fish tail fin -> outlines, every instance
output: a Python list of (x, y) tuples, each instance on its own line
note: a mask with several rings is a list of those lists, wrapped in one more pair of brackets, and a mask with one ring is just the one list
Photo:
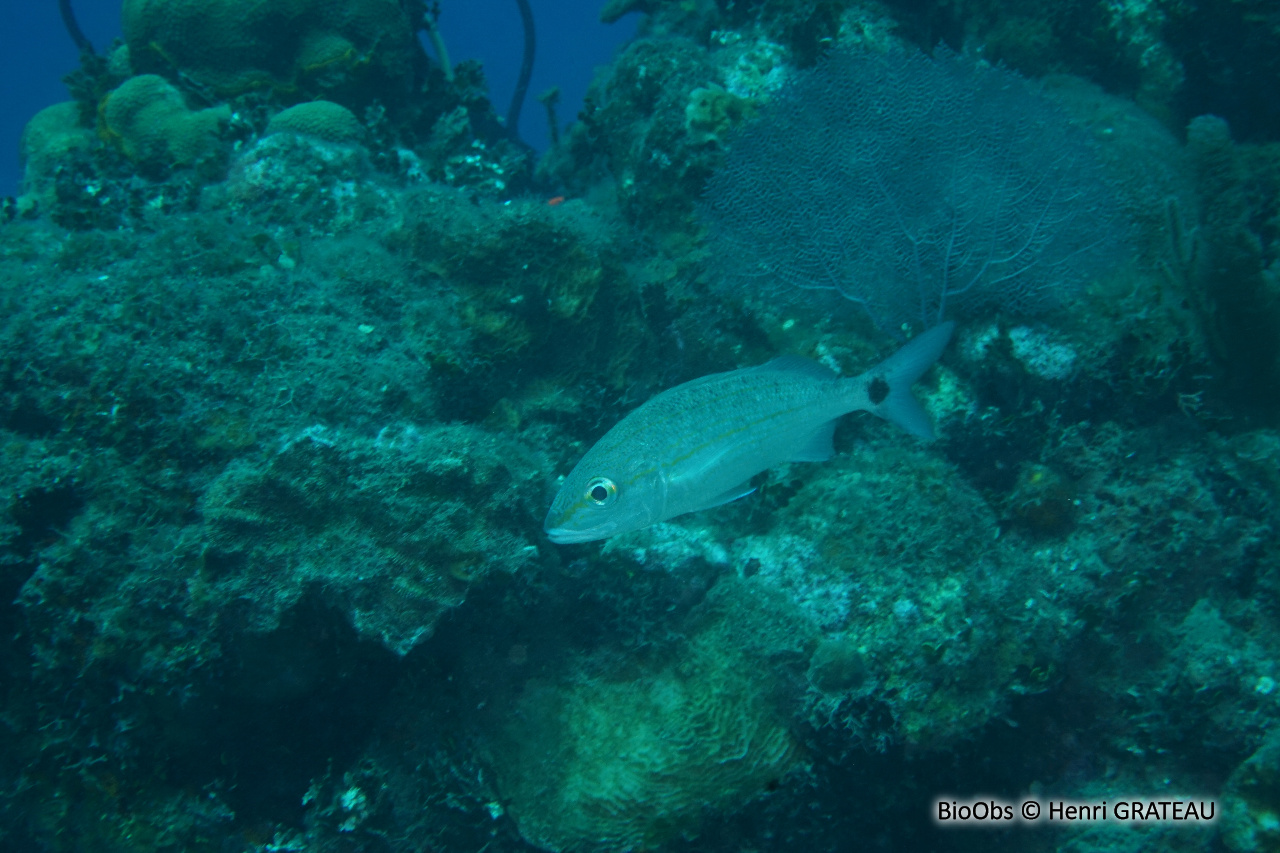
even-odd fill
[(851, 381), (859, 384), (867, 399), (865, 407), (874, 414), (887, 420), (912, 435), (925, 440), (932, 440), (935, 436), (929, 417), (917, 399), (912, 395), (911, 387), (939, 358), (949, 341), (956, 323), (949, 321), (938, 325), (917, 336), (880, 364)]

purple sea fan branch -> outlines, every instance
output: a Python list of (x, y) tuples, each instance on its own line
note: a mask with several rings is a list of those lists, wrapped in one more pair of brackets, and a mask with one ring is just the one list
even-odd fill
[(718, 280), (727, 288), (759, 283), (778, 292), (829, 291), (862, 306), (882, 328), (920, 322), (930, 327), (954, 312), (1032, 314), (1068, 300), (1088, 282), (1127, 257), (1126, 222), (1098, 164), (1091, 143), (1058, 106), (1013, 72), (981, 64), (940, 47), (934, 59), (917, 53), (833, 54), (812, 70), (798, 73), (753, 122), (734, 135), (725, 165), (710, 180), (702, 213), (709, 227)]

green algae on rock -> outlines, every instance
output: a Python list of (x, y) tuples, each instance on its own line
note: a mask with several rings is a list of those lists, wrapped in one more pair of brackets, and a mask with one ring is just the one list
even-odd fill
[(530, 536), (530, 514), (541, 493), (536, 457), (516, 443), (468, 426), (387, 427), (375, 438), (356, 438), (318, 427), (304, 431), (263, 460), (235, 462), (210, 488), (202, 504), (209, 545), (197, 586), (202, 606), (217, 611), (232, 599), (244, 602), (245, 629), (255, 632), (271, 630), (306, 591), (315, 588), (329, 604), (345, 614), (357, 632), (402, 655), (429, 636), (441, 614), (462, 603), (470, 586), (494, 575), (513, 572), (533, 562), (538, 551)]

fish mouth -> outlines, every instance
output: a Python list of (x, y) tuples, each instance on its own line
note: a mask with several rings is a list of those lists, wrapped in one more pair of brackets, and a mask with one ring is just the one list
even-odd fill
[(544, 529), (549, 539), (556, 544), (573, 544), (603, 539), (611, 535), (616, 525), (611, 523), (591, 528), (583, 529), (577, 529), (565, 527), (548, 527)]

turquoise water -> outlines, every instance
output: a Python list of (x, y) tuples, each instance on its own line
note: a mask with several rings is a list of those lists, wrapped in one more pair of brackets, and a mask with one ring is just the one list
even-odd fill
[[(1032, 4), (608, 3), (641, 33), (596, 75), (579, 115), (557, 114), (558, 141), (541, 155), (507, 129), (474, 62), (445, 69), (422, 45), (421, 8), (382, 0), (342, 4), (126, 2), (123, 45), (84, 59), (66, 101), (35, 116), (23, 137), (24, 182), (0, 226), (0, 473), (7, 487), (0, 529), (0, 847), (17, 851), (818, 850), (1270, 850), (1278, 846), (1280, 506), (1280, 119), (1273, 102), (1280, 21), (1267, 7), (1230, 3)], [(556, 546), (542, 524), (563, 477), (629, 410), (677, 384), (795, 354), (856, 377), (941, 318), (957, 320), (955, 338), (915, 388), (939, 437), (926, 443), (862, 412), (839, 420), (830, 461), (782, 463), (753, 479), (748, 496), (599, 542)], [(661, 471), (672, 462), (643, 445), (628, 450)]]

